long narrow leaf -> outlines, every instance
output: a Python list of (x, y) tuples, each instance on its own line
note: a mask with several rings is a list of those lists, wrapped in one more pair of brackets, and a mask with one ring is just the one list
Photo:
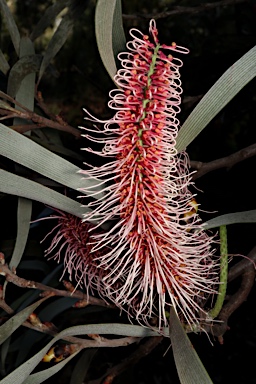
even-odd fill
[(73, 24), (72, 20), (66, 16), (62, 20), (59, 25), (50, 42), (47, 48), (44, 56), (42, 61), (39, 73), (38, 81), (38, 85), (47, 67), (62, 47), (67, 39), (72, 28)]
[[(85, 186), (85, 182), (78, 172), (79, 168), (71, 163), (39, 145), (31, 140), (0, 123), (0, 155), (4, 156), (14, 161), (63, 185), (76, 190)], [(86, 181), (87, 185), (89, 184), (96, 191), (104, 188), (103, 185), (98, 188), (94, 186), (100, 182), (96, 180), (92, 180), (91, 182)], [(95, 197), (100, 198), (104, 195), (99, 193)]]
[[(52, 346), (56, 342), (62, 338), (69, 336), (79, 335), (96, 334), (109, 334), (125, 336), (141, 337), (154, 336), (160, 336), (162, 335), (150, 329), (147, 329), (141, 326), (120, 324), (94, 324), (90, 325), (83, 325), (72, 327), (62, 331), (56, 336), (41, 350), (31, 358), (24, 363), (12, 372), (1, 381), (1, 384), (22, 384)], [(169, 331), (167, 328), (162, 331), (166, 334), (164, 335), (167, 336)]]
[[(32, 210), (32, 201), (21, 197), (20, 196), (18, 200), (17, 219), (17, 233), (14, 250), (9, 264), (10, 268), (16, 268), (18, 265), (23, 255), (27, 241), (30, 225)], [(17, 79), (13, 78), (10, 73), (8, 80), (8, 88), (14, 84), (18, 85), (18, 91), (16, 95), (16, 100), (23, 105), (33, 111), (34, 109), (34, 101), (35, 79), (35, 73), (34, 71), (23, 78)], [(30, 55), (34, 55), (34, 46), (30, 39), (24, 36), (20, 41), (20, 57), (21, 59)], [(18, 168), (21, 168), (19, 163), (15, 166), (17, 171), (25, 171)], [(15, 118), (14, 121), (14, 125), (19, 123), (21, 119)], [(27, 135), (30, 135), (30, 132), (27, 132)], [(17, 106), (14, 108), (19, 109), (19, 107)]]
[(181, 128), (177, 138), (176, 147), (179, 152), (185, 149), (207, 125), (242, 88), (256, 76), (256, 46), (255, 46), (230, 67), (219, 79), (206, 94), (194, 109)]
[(17, 217), (17, 235), (14, 250), (9, 264), (10, 268), (16, 268), (20, 261), (24, 251), (27, 241), (28, 236), (32, 210), (32, 204), (31, 200), (20, 197), (18, 202)]
[(170, 337), (173, 350), (174, 358), (180, 381), (181, 384), (213, 384), (199, 357), (192, 345), (179, 320), (173, 308), (172, 308), (170, 312)]
[(46, 380), (51, 377), (58, 372), (77, 355), (80, 351), (81, 350), (79, 350), (75, 352), (66, 359), (51, 367), (42, 371), (35, 373), (29, 376), (23, 383), (24, 384), (40, 384)]
[(122, 5), (121, 0), (117, 0), (116, 3), (114, 11), (113, 21), (112, 30), (112, 44), (114, 56), (114, 57), (117, 62), (117, 55), (121, 52), (126, 50), (126, 39), (123, 27), (122, 10)]
[(5, 0), (0, 0), (0, 8), (5, 18), (5, 21), (12, 40), (17, 55), (19, 55), (20, 37), (20, 35), (16, 24), (12, 14)]
[(81, 204), (55, 191), (43, 186), (42, 185), (17, 175), (11, 173), (4, 170), (0, 170), (0, 181), (1, 179), (0, 190), (1, 192), (13, 195), (20, 196), (44, 203), (45, 204), (82, 218), (82, 213), (86, 211), (86, 208), (81, 208)]
[(12, 317), (2, 325), (0, 327), (0, 344), (2, 344), (19, 326), (28, 318), (31, 313), (33, 313), (38, 306), (47, 299), (47, 297), (43, 297), (45, 298), (39, 300), (35, 303), (26, 308), (18, 313)]
[(84, 351), (75, 366), (72, 372), (71, 381), (70, 379), (70, 384), (82, 384), (85, 382), (85, 378), (87, 374), (87, 372), (90, 366), (91, 362), (96, 354), (98, 350), (98, 348), (94, 348), (92, 349), (88, 349)]
[(84, 11), (87, 5), (87, 1), (77, 1), (69, 0), (68, 5), (68, 11), (63, 17), (59, 25), (51, 39), (45, 53), (41, 66), (39, 74), (38, 83), (39, 83), (44, 72), (46, 68), (50, 62), (56, 55), (63, 46), (67, 39), (71, 31), (75, 21), (77, 20)]
[[(40, 66), (42, 61), (42, 55), (38, 54), (31, 54), (23, 57), (14, 64), (10, 72), (9, 77), (9, 81), (7, 91), (8, 95), (12, 97), (15, 97), (19, 89), (22, 80), (29, 74), (39, 71)], [(20, 101), (25, 107), (26, 105)]]
[(0, 69), (3, 73), (4, 74), (6, 75), (10, 68), (10, 67), (1, 49), (0, 52)]
[(112, 80), (117, 71), (116, 63), (115, 58), (118, 52), (119, 52), (125, 48), (125, 37), (122, 25), (121, 0), (98, 0), (96, 8), (95, 17), (95, 30), (97, 43), (99, 52), (103, 63)]
[(42, 17), (37, 24), (34, 29), (31, 35), (30, 36), (31, 40), (33, 41), (39, 37), (45, 30), (45, 29), (53, 24), (58, 14), (67, 6), (68, 0), (58, 0), (58, 1), (47, 8)]
[(226, 225), (244, 223), (255, 223), (256, 221), (256, 210), (252, 210), (248, 211), (245, 211), (232, 213), (221, 215), (208, 221), (208, 222), (204, 223), (204, 228), (208, 229), (223, 226), (221, 225)]

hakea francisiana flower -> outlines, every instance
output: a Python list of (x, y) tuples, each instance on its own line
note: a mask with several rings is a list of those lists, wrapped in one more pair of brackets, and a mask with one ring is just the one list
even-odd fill
[(214, 286), (217, 280), (212, 247), (213, 239), (204, 230), (197, 212), (197, 205), (192, 194), (188, 188), (191, 183), (187, 153), (178, 154), (175, 147), (179, 124), (176, 114), (180, 111), (179, 105), (182, 93), (179, 70), (182, 62), (167, 52), (188, 53), (188, 50), (173, 43), (170, 47), (159, 43), (155, 21), (151, 20), (149, 30), (150, 36), (146, 36), (136, 29), (130, 31), (133, 40), (127, 43), (128, 53), (120, 53), (118, 57), (122, 66), (114, 78), (119, 89), (111, 91), (109, 107), (117, 111), (115, 116), (107, 121), (100, 121), (88, 113), (87, 120), (104, 124), (104, 139), (97, 136), (100, 132), (98, 128), (84, 128), (86, 132), (84, 136), (92, 141), (106, 144), (100, 153), (90, 148), (85, 148), (87, 152), (113, 159), (101, 166), (95, 167), (85, 163), (89, 169), (81, 171), (85, 180), (95, 179), (95, 185), (102, 186), (103, 199), (94, 188), (86, 187), (81, 190), (95, 199), (88, 205), (93, 211), (84, 215), (84, 221), (97, 221), (99, 227), (109, 221), (114, 220), (112, 227), (105, 233), (93, 235), (93, 252), (100, 252), (107, 247), (108, 251), (97, 257), (99, 271), (106, 270), (103, 279), (102, 289), (106, 291), (108, 296), (118, 307), (126, 309), (131, 316), (149, 325), (151, 315), (158, 315), (159, 325), (166, 324), (166, 310), (172, 305), (180, 317), (189, 324), (199, 322), (202, 298), (214, 293)]
[[(46, 237), (54, 235), (51, 241), (49, 248), (45, 250), (45, 256), (58, 261), (58, 262), (63, 261), (64, 265), (63, 276), (66, 271), (69, 275), (70, 279), (74, 278), (77, 283), (77, 286), (85, 286), (88, 295), (100, 291), (99, 288), (103, 279), (107, 272), (98, 268), (99, 263), (96, 258), (109, 250), (106, 248), (101, 251), (103, 252), (97, 252), (91, 253), (92, 247), (90, 238), (95, 234), (95, 230), (93, 224), (82, 222), (80, 218), (57, 210), (57, 214), (51, 216), (51, 219), (57, 219), (58, 223), (57, 224)], [(96, 230), (97, 234), (102, 231)]]

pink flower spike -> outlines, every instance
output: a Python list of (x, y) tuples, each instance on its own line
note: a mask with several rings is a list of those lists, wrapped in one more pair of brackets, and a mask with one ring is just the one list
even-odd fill
[[(205, 297), (214, 293), (218, 278), (215, 270), (217, 266), (212, 247), (213, 239), (203, 229), (202, 223), (197, 213), (197, 205), (192, 194), (188, 188), (192, 183), (188, 165), (189, 161), (186, 153), (178, 154), (175, 147), (179, 124), (176, 114), (180, 111), (181, 94), (182, 92), (179, 69), (182, 64), (181, 60), (168, 55), (168, 51), (184, 53), (188, 53), (187, 49), (175, 45), (160, 45), (155, 21), (151, 20), (149, 29), (150, 37), (132, 28), (131, 35), (133, 39), (127, 44), (128, 52), (119, 54), (122, 67), (115, 76), (115, 82), (121, 88), (110, 92), (109, 107), (116, 111), (115, 116), (104, 124), (105, 145), (100, 153), (89, 148), (85, 150), (107, 158), (112, 157), (111, 162), (99, 167), (91, 167), (87, 170), (81, 171), (85, 180), (103, 178), (106, 184), (105, 196), (88, 204), (94, 211), (84, 215), (84, 220), (99, 219), (99, 226), (107, 221), (116, 220), (108, 232), (92, 235), (93, 243), (92, 251), (99, 251), (107, 247), (107, 252), (97, 257), (98, 269), (106, 271), (103, 278), (105, 290), (109, 298), (118, 306), (127, 310), (130, 316), (145, 324), (150, 324), (151, 316), (157, 316), (159, 325), (167, 324), (166, 313), (172, 305), (181, 319), (190, 325), (198, 323), (202, 315), (202, 304)], [(86, 187), (82, 190), (88, 195), (96, 198), (95, 192)], [(96, 141), (90, 134), (93, 129), (84, 128), (86, 132), (86, 138)], [(99, 120), (90, 116), (90, 120), (101, 122)], [(95, 126), (95, 135), (99, 134), (99, 130)]]
[(53, 259), (59, 262), (64, 262), (64, 271), (61, 280), (66, 271), (68, 272), (70, 279), (74, 278), (77, 282), (77, 286), (86, 287), (86, 295), (97, 293), (106, 297), (102, 282), (106, 272), (97, 267), (99, 263), (97, 260), (98, 256), (106, 253), (108, 249), (102, 249), (102, 252), (91, 252), (92, 248), (90, 241), (91, 236), (95, 234), (95, 230), (93, 224), (81, 222), (81, 219), (70, 214), (58, 211), (60, 213), (51, 218), (58, 219), (58, 223), (46, 237), (52, 236), (55, 233), (52, 239), (51, 244), (45, 252), (45, 256)]

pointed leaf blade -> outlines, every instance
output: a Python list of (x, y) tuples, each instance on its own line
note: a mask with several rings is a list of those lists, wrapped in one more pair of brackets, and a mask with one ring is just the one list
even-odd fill
[(99, 52), (103, 63), (112, 80), (116, 74), (117, 70), (115, 58), (118, 53), (125, 48), (125, 41), (126, 41), (122, 25), (121, 0), (98, 0), (96, 8), (95, 17), (95, 30), (97, 43)]
[(209, 229), (222, 226), (223, 225), (227, 225), (245, 223), (255, 223), (256, 221), (256, 210), (251, 210), (249, 211), (245, 211), (226, 214), (218, 216), (204, 223), (204, 227), (205, 229)]
[(243, 56), (228, 69), (210, 89), (201, 100), (188, 117), (181, 128), (177, 137), (176, 148), (179, 152), (185, 149), (206, 126), (237, 93), (249, 82), (256, 76), (256, 46), (255, 46)]
[[(111, 334), (125, 336), (141, 337), (152, 336), (163, 336), (159, 333), (151, 329), (147, 329), (141, 326), (121, 324), (92, 324), (88, 325), (83, 325), (71, 327), (64, 330), (54, 337), (45, 347), (32, 357), (13, 371), (1, 381), (1, 384), (22, 384), (52, 346), (56, 342), (62, 338), (68, 336), (92, 334)], [(166, 336), (168, 333), (168, 327), (162, 330)]]
[(173, 308), (171, 308), (170, 315), (170, 337), (173, 350), (174, 358), (179, 377), (181, 384), (213, 384), (198, 355), (192, 345), (177, 316)]
[(52, 25), (54, 22), (59, 13), (67, 6), (68, 2), (68, 0), (58, 0), (58, 1), (47, 8), (42, 17), (37, 24), (34, 29), (30, 36), (31, 40), (33, 41), (37, 39), (40, 35), (42, 35), (46, 28)]
[(6, 24), (12, 40), (15, 50), (18, 56), (19, 56), (20, 40), (20, 36), (16, 23), (10, 10), (5, 0), (0, 0), (0, 8), (5, 18)]
[(13, 316), (7, 321), (2, 325), (0, 327), (0, 344), (1, 344), (18, 328), (41, 303), (45, 301), (48, 297), (44, 297), (44, 298), (39, 300), (35, 303), (24, 309)]
[[(71, 163), (39, 145), (26, 137), (0, 123), (0, 154), (20, 164), (57, 182), (72, 189), (76, 190), (85, 186), (85, 183), (90, 184), (93, 189), (99, 191), (104, 188), (103, 184), (97, 188), (97, 184), (101, 181), (84, 181), (79, 173), (79, 168)], [(94, 198), (99, 198), (103, 197), (103, 193), (99, 193)]]
[(20, 196), (41, 202), (47, 205), (82, 218), (83, 210), (86, 210), (86, 208), (81, 209), (81, 204), (55, 191), (50, 189), (30, 180), (16, 175), (11, 173), (4, 170), (0, 170), (0, 177), (1, 181), (0, 190), (1, 192), (17, 196)]

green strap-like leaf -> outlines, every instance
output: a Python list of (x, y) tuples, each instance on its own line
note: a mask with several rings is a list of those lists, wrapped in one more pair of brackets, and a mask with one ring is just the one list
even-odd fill
[(117, 72), (116, 59), (116, 55), (125, 48), (125, 43), (126, 41), (123, 29), (122, 23), (121, 0), (98, 0), (96, 8), (95, 17), (95, 30), (97, 43), (99, 52), (103, 63), (112, 80)]
[(45, 204), (82, 218), (82, 212), (88, 212), (88, 209), (84, 208), (81, 208), (81, 204), (57, 192), (30, 180), (22, 177), (0, 169), (0, 181), (1, 179), (0, 188), (1, 192), (17, 196), (21, 196), (27, 198), (44, 203)]
[(193, 347), (176, 314), (173, 308), (171, 308), (170, 315), (170, 337), (173, 350), (174, 358), (179, 378), (181, 384), (213, 384), (198, 355)]
[(17, 55), (19, 55), (20, 37), (20, 35), (16, 24), (12, 14), (5, 0), (0, 0), (0, 8), (5, 18), (5, 21), (12, 40)]
[(85, 378), (91, 363), (98, 350), (98, 348), (91, 348), (93, 349), (88, 349), (84, 351), (75, 366), (72, 372), (71, 381), (70, 379), (70, 384), (81, 384), (85, 382)]
[[(39, 145), (26, 137), (7, 127), (0, 123), (0, 155), (4, 156), (14, 161), (59, 183), (75, 190), (90, 185), (92, 188), (100, 182), (96, 180), (88, 181), (84, 181), (78, 172), (79, 168), (71, 163)], [(93, 190), (100, 190), (104, 188), (102, 184), (100, 187), (94, 187)], [(100, 193), (95, 197), (100, 198), (104, 195)]]
[(42, 61), (39, 73), (38, 83), (38, 85), (47, 67), (62, 47), (66, 41), (68, 37), (73, 25), (73, 21), (69, 18), (68, 17), (64, 17), (60, 23), (52, 38), (49, 43)]
[(10, 68), (10, 67), (1, 49), (0, 51), (0, 70), (6, 75), (8, 72)]
[(195, 138), (222, 109), (242, 88), (256, 76), (256, 46), (255, 46), (230, 67), (219, 79), (206, 94), (194, 109), (181, 128), (177, 138), (176, 147), (179, 152), (185, 149)]
[[(9, 265), (12, 268), (16, 268), (20, 261), (24, 252), (29, 232), (32, 210), (32, 201), (21, 197), (18, 198), (17, 218), (17, 233), (14, 250)], [(14, 84), (18, 87), (16, 94), (16, 100), (32, 111), (34, 110), (34, 101), (35, 79), (35, 72), (33, 69), (30, 74), (28, 74), (24, 77), (20, 77), (19, 79), (12, 77), (10, 72), (8, 80), (8, 88)], [(30, 39), (24, 36), (20, 41), (20, 59), (25, 58), (29, 55), (34, 55), (34, 46)], [(20, 165), (16, 163), (16, 170), (23, 173), (25, 169), (21, 169)], [(15, 117), (14, 121), (14, 125), (19, 124), (21, 119)], [(21, 109), (17, 106), (15, 106), (16, 109)], [(30, 135), (29, 131), (26, 135)], [(23, 63), (23, 69), (25, 66)], [(24, 124), (24, 121), (20, 123)], [(12, 73), (13, 67), (11, 71)]]
[[(121, 324), (93, 324), (89, 325), (82, 325), (69, 328), (61, 332), (50, 341), (45, 347), (32, 357), (21, 365), (2, 380), (0, 384), (22, 384), (52, 346), (56, 342), (62, 338), (69, 336), (79, 335), (96, 334), (110, 334), (124, 336), (142, 337), (153, 336), (162, 336), (156, 331), (155, 333), (153, 330), (145, 328), (141, 326)], [(169, 331), (167, 327), (163, 331), (166, 337)]]
[(122, 52), (126, 50), (126, 39), (123, 27), (122, 10), (122, 5), (121, 0), (117, 0), (116, 3), (114, 11), (112, 30), (112, 44), (115, 61), (118, 62), (117, 56), (120, 52)]
[(22, 257), (27, 241), (29, 230), (31, 218), (32, 208), (32, 201), (24, 198), (20, 197), (18, 202), (17, 217), (17, 235), (14, 250), (9, 264), (10, 268), (17, 267)]
[(23, 380), (23, 384), (40, 384), (46, 380), (51, 377), (58, 372), (77, 355), (80, 351), (81, 350), (79, 350), (75, 352), (66, 359), (51, 367), (42, 371), (35, 373), (31, 375), (24, 381)]
[(33, 313), (38, 306), (47, 299), (47, 297), (43, 297), (45, 298), (39, 300), (35, 303), (26, 308), (10, 318), (10, 319), (0, 326), (0, 344), (2, 344), (19, 326), (28, 318), (31, 313)]
[(255, 223), (256, 221), (256, 210), (252, 210), (248, 211), (245, 211), (232, 213), (221, 215), (208, 221), (208, 222), (204, 223), (204, 228), (207, 229), (218, 227), (225, 225), (237, 224), (242, 223)]
[[(19, 89), (22, 80), (29, 74), (36, 72), (38, 72), (42, 61), (42, 55), (38, 54), (30, 54), (21, 58), (15, 63), (10, 72), (9, 77), (7, 92), (8, 96), (15, 97)], [(20, 101), (25, 107), (26, 105)]]
[(69, 35), (76, 20), (84, 11), (87, 5), (87, 1), (77, 1), (69, 0), (68, 5), (68, 11), (63, 17), (59, 25), (51, 39), (47, 48), (40, 68), (38, 82), (39, 83), (45, 70), (50, 63), (50, 62), (56, 55), (65, 43)]
[(44, 32), (46, 28), (54, 24), (54, 22), (58, 14), (67, 6), (68, 2), (68, 0), (58, 0), (58, 1), (47, 8), (42, 17), (39, 21), (37, 25), (35, 27), (31, 35), (30, 36), (31, 40), (33, 41), (39, 37)]

